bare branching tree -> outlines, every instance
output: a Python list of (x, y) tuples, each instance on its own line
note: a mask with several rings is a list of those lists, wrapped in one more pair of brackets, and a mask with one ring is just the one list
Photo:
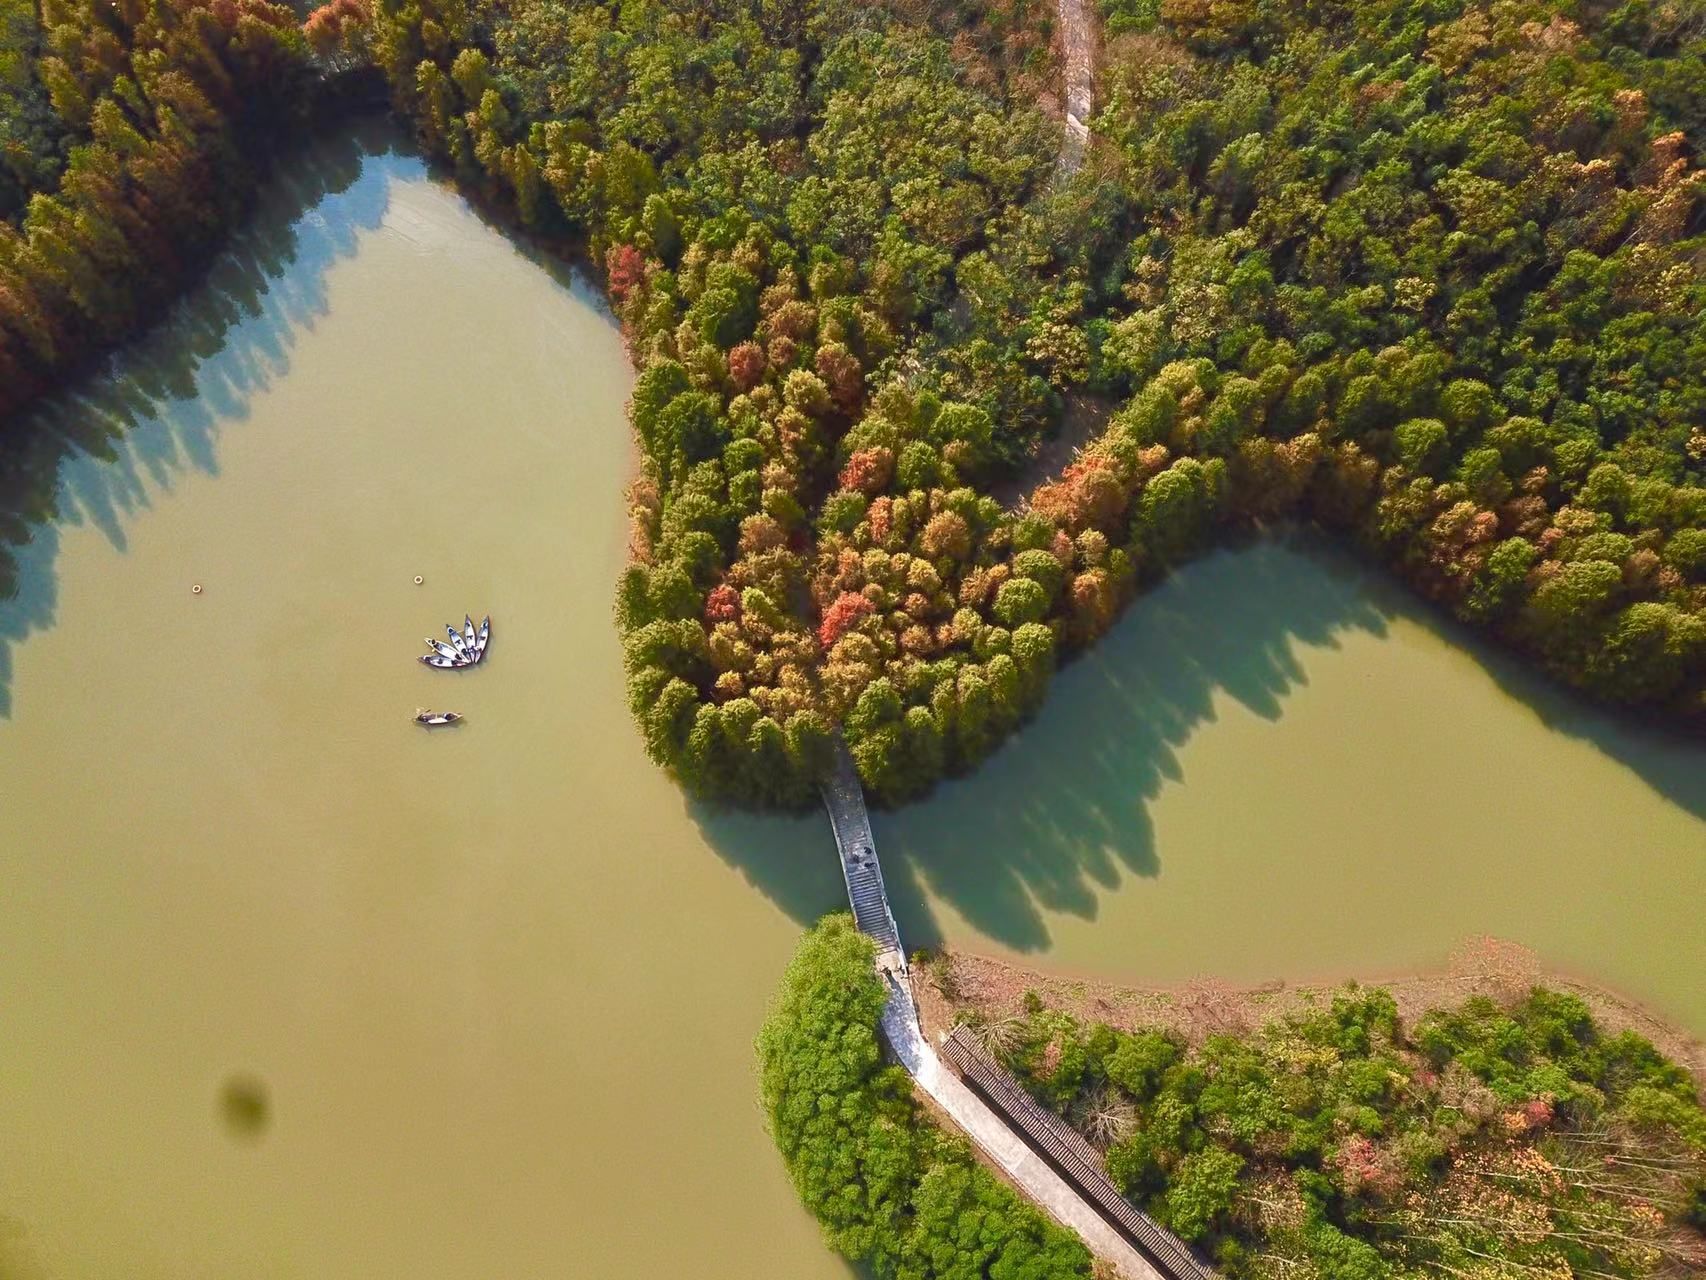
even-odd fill
[(960, 1024), (986, 1054), (997, 1060), (1003, 1060), (1009, 1055), (1016, 1044), (1024, 1026), (1024, 1021), (1017, 1017), (1010, 1016), (1005, 1018), (968, 1020)]
[(1069, 1121), (1094, 1145), (1103, 1150), (1128, 1137), (1136, 1130), (1138, 1118), (1136, 1107), (1122, 1091), (1105, 1081), (1100, 1081), (1078, 1095), (1069, 1111)]

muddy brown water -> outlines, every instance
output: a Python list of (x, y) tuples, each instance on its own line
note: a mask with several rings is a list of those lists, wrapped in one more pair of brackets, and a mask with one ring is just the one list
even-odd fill
[[(10, 509), (38, 516), (0, 613), (0, 785), (7, 825), (0, 914), (0, 1276), (33, 1280), (350, 1276), (845, 1277), (797, 1205), (756, 1107), (751, 1039), (803, 924), (842, 901), (825, 822), (716, 813), (691, 804), (645, 760), (628, 716), (609, 602), (623, 551), (629, 374), (612, 321), (586, 289), (518, 248), (374, 125), (293, 159), (205, 286), (109, 372), (44, 411), (64, 441), (12, 470)], [(1206, 559), (1142, 602), (1096, 654), (1066, 671), (1040, 719), (975, 777), (876, 825), (904, 931), (1135, 981), (1306, 976), (1435, 962), (1468, 932), (1511, 935), (1704, 1031), (1706, 852), (1699, 751), (1587, 713), (1414, 610), (1402, 595), (1317, 545), (1274, 543)], [(490, 659), (470, 673), (433, 673), (412, 660), (423, 638), (466, 613), (494, 615)], [(463, 712), (463, 726), (429, 733), (409, 723), (417, 705)]]

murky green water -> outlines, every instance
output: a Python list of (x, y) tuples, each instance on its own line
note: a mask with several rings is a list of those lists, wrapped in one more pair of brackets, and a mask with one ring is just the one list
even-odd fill
[(890, 888), (903, 885), (899, 924), (910, 941), (939, 938), (1087, 973), (1165, 983), (1212, 975), (1238, 982), (1373, 975), (1442, 966), (1462, 941), (1486, 933), (1533, 947), (1542, 963), (1614, 988), (1706, 1037), (1706, 750), (1592, 710), (1425, 610), (1398, 587), (1310, 537), (1212, 554), (1143, 599), (1096, 651), (1059, 675), (1041, 716), (975, 776), (876, 824)]
[[(11, 467), (7, 512), (59, 511), (18, 557), (16, 597), (0, 607), (0, 765), (7, 829), (0, 904), (0, 1277), (45, 1280), (539, 1276), (844, 1277), (795, 1203), (755, 1106), (751, 1038), (802, 924), (842, 901), (823, 819), (756, 819), (698, 811), (645, 761), (626, 713), (610, 600), (622, 552), (628, 373), (613, 325), (588, 295), (522, 253), (373, 130), (293, 162), (208, 286), (113, 372), (52, 413), (70, 442)], [(904, 930), (1138, 979), (1317, 975), (1436, 962), (1467, 933), (1511, 935), (1706, 1029), (1698, 906), (1706, 890), (1701, 753), (1608, 723), (1465, 648), (1338, 558), (1274, 545), (1208, 559), (1144, 601), (1095, 656), (1064, 673), (1042, 718), (975, 778), (877, 825)], [(412, 661), (423, 636), (467, 611), (495, 616), (490, 661), (472, 674), (433, 673)], [(419, 704), (465, 712), (462, 728), (429, 735), (408, 722)]]
[[(80, 457), (63, 468), (63, 518), (24, 552), (20, 597), (0, 611), (6, 834), (0, 917), (0, 1276), (55, 1280), (587, 1276), (844, 1276), (794, 1199), (754, 1103), (751, 1039), (800, 928), (706, 844), (798, 850), (835, 874), (820, 824), (731, 820), (705, 828), (644, 756), (628, 721), (609, 602), (623, 545), (629, 375), (614, 327), (589, 296), (533, 264), (412, 158), (341, 143), (294, 164), (236, 254), (158, 337), (59, 416), (81, 432), (103, 414), (135, 422), (107, 460)], [(488, 664), (468, 674), (432, 672), (414, 662), (422, 637), (469, 611), (495, 616)], [(252, 1134), (224, 1094), (232, 1076), (265, 1086), (264, 1133)], [(463, 727), (431, 734), (409, 723), (417, 704), (462, 710)]]

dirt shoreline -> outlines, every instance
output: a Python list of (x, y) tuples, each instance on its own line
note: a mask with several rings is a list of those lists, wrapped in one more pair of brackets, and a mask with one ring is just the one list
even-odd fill
[[(933, 954), (913, 971), (913, 985), (925, 1034), (933, 1041), (971, 1012), (987, 1020), (1023, 1015), (1026, 993), (1034, 991), (1046, 1006), (1122, 1029), (1159, 1028), (1175, 1030), (1195, 1045), (1212, 1033), (1246, 1034), (1277, 1018), (1327, 1003), (1347, 982), (1271, 982), (1245, 988), (1210, 979), (1169, 986), (1146, 987), (1044, 973), (975, 953), (947, 950)], [(1665, 1055), (1690, 1071), (1706, 1097), (1706, 1043), (1624, 996), (1569, 974), (1544, 968), (1527, 947), (1491, 938), (1471, 939), (1452, 954), (1445, 969), (1353, 979), (1354, 984), (1390, 991), (1407, 1026), (1430, 1009), (1457, 1004), (1472, 995), (1485, 995), (1502, 1004), (1514, 1003), (1536, 984), (1575, 995), (1587, 1004), (1600, 1026), (1613, 1034), (1630, 1029), (1650, 1040)]]

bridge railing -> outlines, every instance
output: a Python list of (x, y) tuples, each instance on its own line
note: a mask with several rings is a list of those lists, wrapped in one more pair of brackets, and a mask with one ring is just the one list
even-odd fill
[(1102, 1157), (1079, 1133), (1058, 1116), (1039, 1105), (1010, 1074), (988, 1057), (964, 1027), (957, 1027), (942, 1041), (942, 1055), (969, 1084), (1015, 1127), (1063, 1176), (1084, 1193), (1097, 1210), (1161, 1271), (1175, 1280), (1220, 1280), (1216, 1273), (1202, 1263), (1182, 1240), (1130, 1204), (1106, 1175)]
[[(852, 756), (839, 736), (835, 740), (834, 769), (820, 788), (839, 854), (844, 882), (857, 924), (878, 940), (880, 948), (893, 952), (892, 965), (906, 971), (904, 945), (890, 906), (861, 785)], [(863, 878), (875, 885), (882, 919), (874, 927), (860, 910), (859, 881)]]

